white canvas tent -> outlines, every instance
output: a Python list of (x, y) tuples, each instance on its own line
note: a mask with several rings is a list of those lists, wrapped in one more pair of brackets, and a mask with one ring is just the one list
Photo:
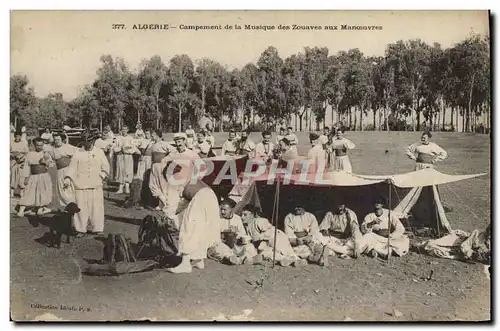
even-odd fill
[(449, 175), (441, 173), (434, 169), (426, 169), (403, 174), (379, 176), (352, 174), (341, 172), (329, 172), (322, 175), (314, 174), (294, 174), (288, 177), (282, 174), (266, 174), (252, 179), (249, 188), (235, 209), (238, 213), (245, 204), (253, 204), (261, 209), (265, 217), (271, 218), (275, 207), (275, 196), (278, 177), (280, 187), (279, 192), (278, 225), (283, 222), (284, 217), (293, 209), (295, 204), (299, 203), (307, 210), (314, 213), (320, 223), (325, 213), (334, 209), (339, 202), (344, 203), (357, 214), (358, 219), (362, 220), (366, 214), (372, 211), (373, 203), (378, 197), (384, 197), (394, 212), (401, 216), (412, 213), (414, 225), (436, 228), (451, 231), (450, 225), (443, 208), (437, 186), (443, 184), (474, 178), (486, 174), (460, 175)]

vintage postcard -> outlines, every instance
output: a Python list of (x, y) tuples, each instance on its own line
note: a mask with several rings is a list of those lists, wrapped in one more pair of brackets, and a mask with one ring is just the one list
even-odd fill
[(10, 314), (12, 321), (320, 321), (355, 322), (491, 321), (490, 253), (491, 249), (491, 136), (490, 13), (486, 11), (11, 11), (10, 132)]

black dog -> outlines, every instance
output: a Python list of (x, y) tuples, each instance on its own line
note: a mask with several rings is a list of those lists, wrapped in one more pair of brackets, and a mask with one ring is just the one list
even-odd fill
[(53, 247), (60, 248), (63, 235), (66, 235), (66, 243), (70, 244), (70, 236), (74, 235), (75, 233), (72, 226), (72, 217), (77, 213), (81, 211), (78, 205), (72, 202), (68, 204), (62, 212), (60, 211), (58, 212), (52, 217), (49, 235), (47, 242), (47, 246)]

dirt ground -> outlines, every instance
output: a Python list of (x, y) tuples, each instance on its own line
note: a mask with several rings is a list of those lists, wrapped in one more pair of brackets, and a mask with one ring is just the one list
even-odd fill
[[(401, 258), (393, 258), (389, 263), (366, 257), (355, 260), (344, 260), (331, 257), (329, 268), (310, 265), (302, 269), (265, 266), (227, 266), (208, 260), (205, 270), (195, 270), (190, 275), (174, 275), (159, 269), (147, 272), (116, 277), (94, 277), (80, 274), (81, 267), (90, 259), (101, 259), (103, 244), (91, 236), (81, 239), (74, 239), (59, 250), (46, 247), (37, 241), (48, 229), (44, 226), (33, 227), (26, 218), (11, 217), (11, 318), (18, 321), (38, 319), (89, 320), (109, 321), (146, 319), (157, 320), (235, 320), (302, 321), (490, 321), (490, 282), (483, 271), (483, 265), (434, 258), (413, 253)], [(419, 133), (391, 132), (353, 132), (346, 135), (357, 145), (351, 155), (354, 171), (361, 174), (403, 173), (412, 170), (412, 163), (404, 156), (404, 146), (419, 139)], [(453, 208), (447, 215), (453, 228), (469, 231), (486, 227), (490, 219), (490, 177), (488, 175), (466, 181), (443, 185), (440, 190), (444, 202)], [(449, 158), (438, 167), (445, 174), (490, 173), (489, 137), (485, 135), (446, 133), (436, 133), (434, 141), (448, 151)], [(122, 198), (111, 192), (106, 202), (105, 233), (123, 233), (137, 242), (138, 224), (148, 211), (118, 207)], [(306, 133), (301, 133), (299, 153), (306, 154)], [(216, 136), (218, 146), (226, 139), (224, 134)], [(432, 270), (432, 280), (425, 280)], [(259, 140), (259, 134), (253, 134), (252, 138)], [(255, 285), (263, 278), (262, 286)]]

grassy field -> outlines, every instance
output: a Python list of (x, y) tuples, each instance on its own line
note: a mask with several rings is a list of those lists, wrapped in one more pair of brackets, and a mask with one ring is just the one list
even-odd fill
[[(331, 259), (331, 264), (327, 269), (312, 265), (302, 269), (277, 267), (245, 266), (231, 267), (208, 261), (205, 270), (196, 270), (190, 275), (173, 275), (161, 270), (117, 277), (93, 277), (80, 275), (79, 267), (89, 259), (100, 259), (102, 255), (102, 244), (91, 237), (75, 241), (59, 250), (47, 248), (36, 241), (47, 229), (42, 226), (32, 227), (26, 219), (11, 218), (11, 297), (12, 319), (32, 319), (44, 313), (51, 313), (60, 318), (74, 320), (88, 319), (109, 320), (149, 318), (160, 320), (188, 319), (193, 320), (211, 320), (222, 314), (228, 316), (241, 315), (244, 309), (253, 310), (246, 318), (258, 320), (321, 320), (340, 321), (348, 319), (359, 321), (490, 320), (490, 284), (483, 273), (481, 265), (438, 259), (411, 253), (402, 258), (392, 260), (390, 264), (365, 257), (355, 260)], [(490, 136), (474, 134), (436, 133), (433, 140), (448, 151), (449, 157), (439, 165), (439, 171), (449, 174), (489, 173), (485, 176), (441, 186), (442, 200), (454, 210), (447, 214), (452, 227), (464, 230), (483, 229), (490, 221)], [(413, 164), (404, 154), (404, 147), (419, 139), (420, 133), (396, 132), (349, 132), (345, 135), (357, 145), (351, 156), (354, 172), (361, 174), (391, 174), (413, 171)], [(148, 212), (139, 210), (126, 210), (118, 206), (123, 198), (111, 193), (106, 202), (106, 233), (124, 233), (136, 241), (139, 222)], [(85, 310), (79, 312), (56, 309), (51, 310), (32, 308), (30, 304), (44, 304), (81, 306)], [(307, 153), (307, 133), (299, 133), (299, 154)], [(228, 134), (216, 134), (216, 145), (221, 145)], [(252, 283), (264, 276), (264, 285), (258, 288)], [(431, 281), (422, 280), (433, 270), (434, 275)], [(400, 311), (403, 316), (391, 316), (393, 309)], [(250, 136), (257, 142), (260, 138), (259, 134), (254, 133)]]

